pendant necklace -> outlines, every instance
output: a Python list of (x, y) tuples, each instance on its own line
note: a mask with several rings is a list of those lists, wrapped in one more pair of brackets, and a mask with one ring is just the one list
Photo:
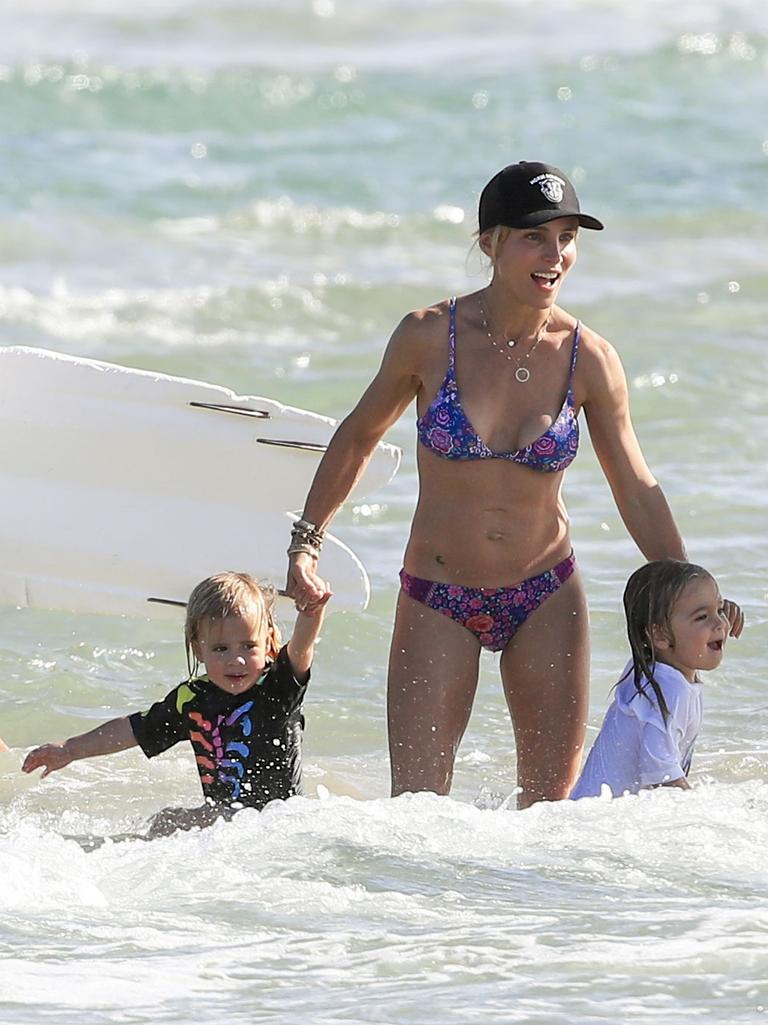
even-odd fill
[[(529, 369), (521, 364), (523, 360), (528, 361), (546, 333), (551, 319), (551, 313), (538, 333), (533, 344), (527, 352), (516, 360), (517, 365), (514, 374), (516, 380), (520, 383), (527, 383), (531, 377)], [(493, 347), (497, 349), (507, 360), (511, 361), (515, 358), (504, 349), (514, 349), (519, 341), (514, 338), (506, 339), (503, 347), (495, 341), (488, 325), (484, 309), (478, 295), (477, 300), (483, 328)]]

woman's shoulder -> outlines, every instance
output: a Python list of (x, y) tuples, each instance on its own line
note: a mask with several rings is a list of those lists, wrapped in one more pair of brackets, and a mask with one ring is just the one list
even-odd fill
[(609, 340), (587, 325), (579, 323), (579, 351), (576, 369), (576, 391), (579, 404), (597, 403), (604, 399), (613, 401), (616, 396), (623, 396), (626, 390), (626, 375), (616, 348)]
[(445, 360), (448, 346), (450, 311), (450, 300), (446, 299), (433, 305), (411, 311), (404, 316), (393, 333), (388, 346), (388, 359), (396, 365), (409, 367), (420, 378), (429, 373), (430, 369), (434, 364)]
[(592, 360), (604, 363), (617, 357), (615, 346), (603, 336), (588, 325), (579, 321), (579, 333), (580, 359)]
[(402, 318), (394, 334), (422, 340), (428, 340), (447, 333), (450, 316), (450, 299), (446, 299), (423, 308), (410, 311)]

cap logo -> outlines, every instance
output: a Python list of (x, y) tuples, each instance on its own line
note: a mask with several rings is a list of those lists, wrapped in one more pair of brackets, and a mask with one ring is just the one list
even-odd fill
[(531, 185), (539, 185), (542, 193), (547, 200), (552, 203), (558, 204), (563, 200), (565, 182), (557, 176), (550, 173), (546, 173), (533, 178), (530, 182)]

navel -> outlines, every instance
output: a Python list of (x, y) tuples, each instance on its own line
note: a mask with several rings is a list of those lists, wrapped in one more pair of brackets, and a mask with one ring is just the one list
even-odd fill
[(489, 528), (484, 531), (485, 538), (491, 541), (504, 541), (507, 539), (507, 535), (505, 531), (495, 528)]

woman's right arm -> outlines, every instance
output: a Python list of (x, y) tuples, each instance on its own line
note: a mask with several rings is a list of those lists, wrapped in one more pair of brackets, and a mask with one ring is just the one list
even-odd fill
[[(322, 531), (346, 499), (363, 472), (378, 442), (389, 427), (400, 417), (417, 393), (421, 382), (418, 354), (421, 346), (416, 343), (423, 337), (421, 314), (409, 314), (396, 329), (387, 347), (379, 371), (351, 413), (339, 424), (319, 465), (308, 494), (302, 517)], [(298, 553), (290, 556), (286, 591), (299, 603), (310, 604), (322, 598), (328, 592), (317, 572), (317, 559), (307, 553)]]
[(44, 767), (42, 778), (74, 761), (86, 758), (114, 753), (137, 745), (128, 717), (121, 717), (105, 723), (86, 733), (73, 737), (62, 743), (49, 743), (32, 750), (26, 757), (22, 765), (22, 772), (29, 773), (40, 767)]

